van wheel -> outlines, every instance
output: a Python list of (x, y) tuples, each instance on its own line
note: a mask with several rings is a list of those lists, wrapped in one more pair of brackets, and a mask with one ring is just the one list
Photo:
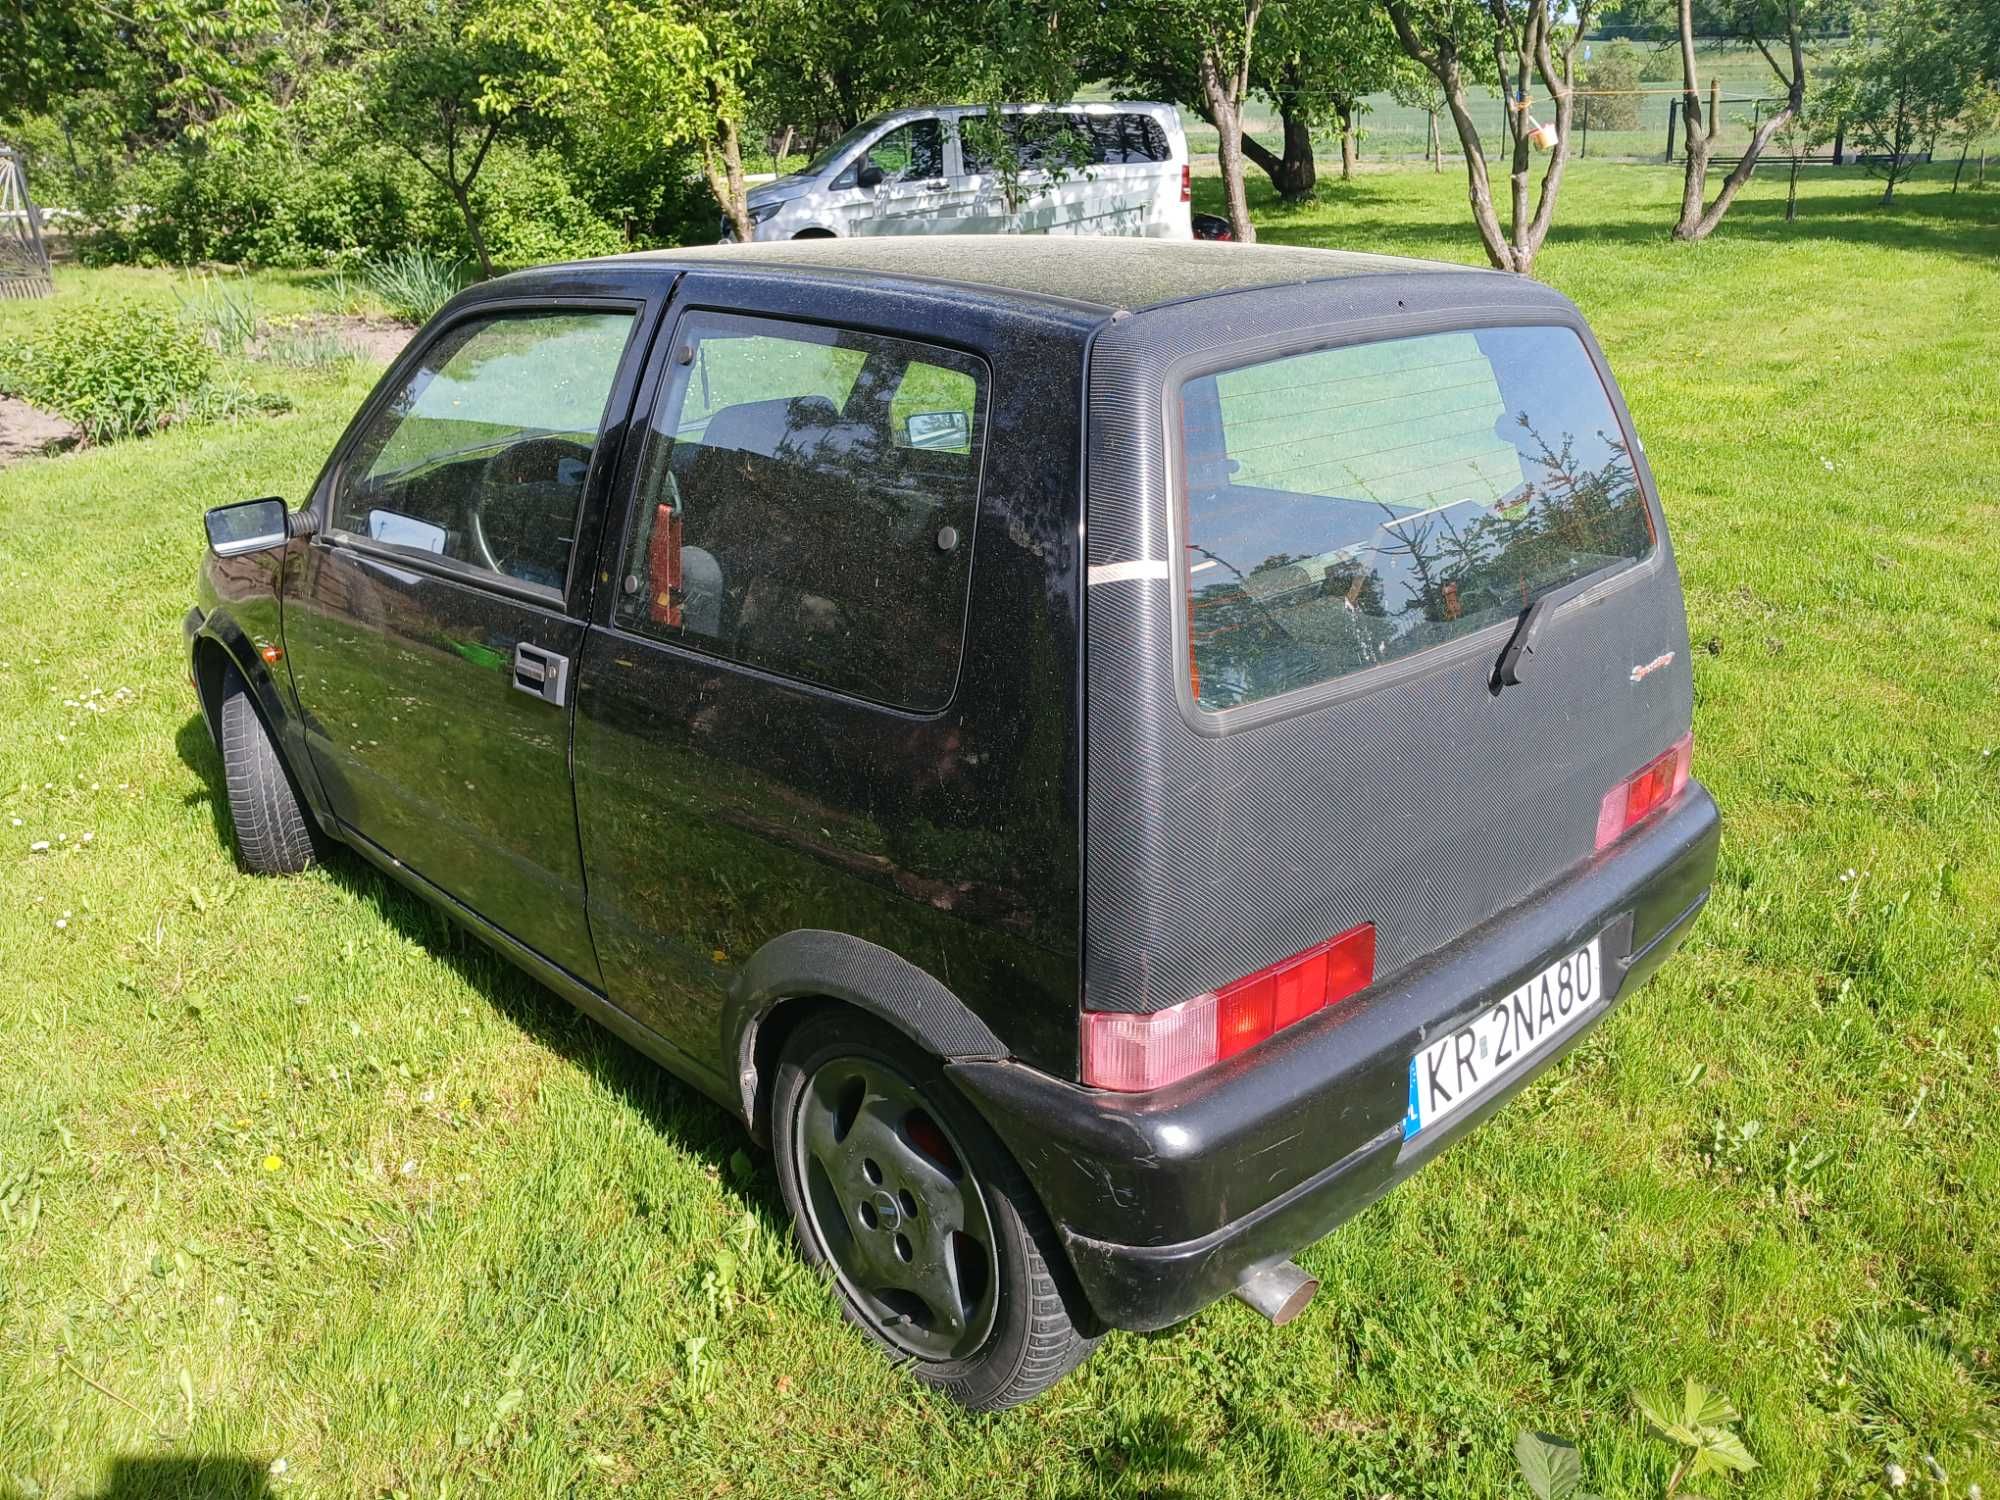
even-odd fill
[(830, 239), (835, 237), (831, 231), (817, 228), (810, 228), (798, 232), (792, 237), (796, 240)]
[(238, 854), (245, 868), (258, 875), (296, 874), (311, 866), (315, 858), (310, 828), (285, 767), (236, 667), (226, 665), (221, 681), (219, 721), (221, 757)]
[(772, 1130), (780, 1184), (805, 1259), (831, 1275), (844, 1316), (918, 1376), (973, 1411), (994, 1411), (1024, 1402), (1052, 1385), (1090, 1354), (1101, 1332), (1075, 1288), (1049, 1222), (1019, 1168), (930, 1057), (883, 1024), (845, 1009), (822, 1011), (803, 1022), (785, 1046), (774, 1088)]

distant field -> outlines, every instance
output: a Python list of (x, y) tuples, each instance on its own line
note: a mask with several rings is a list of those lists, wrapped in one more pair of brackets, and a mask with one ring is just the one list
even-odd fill
[[(1858, 172), (1811, 175), (1796, 225), (1781, 222), (1782, 180), (1760, 177), (1711, 244), (1670, 244), (1674, 171), (1583, 162), (1572, 172), (1542, 269), (1587, 311), (1625, 388), (1664, 495), (1692, 617), (1697, 765), (1728, 820), (1716, 895), (1680, 959), (1480, 1133), (1301, 1259), (1325, 1289), (1294, 1326), (1275, 1332), (1233, 1302), (1156, 1337), (1121, 1336), (1037, 1406), (971, 1419), (886, 1366), (847, 1328), (790, 1248), (770, 1164), (729, 1120), (355, 860), (289, 882), (248, 878), (231, 859), (217, 759), (197, 716), (178, 637), (209, 503), (272, 492), (298, 499), (376, 372), (252, 370), (297, 401), (294, 414), (25, 463), (0, 472), (0, 1399), (0, 1498), (22, 1500), (699, 1496), (1316, 1497), (1519, 1500), (1511, 1443), (1524, 1425), (1577, 1439), (1588, 1490), (1621, 1500), (1663, 1495), (1674, 1455), (1633, 1417), (1631, 1389), (1698, 1376), (1735, 1402), (1759, 1470), (1679, 1492), (1802, 1500), (1879, 1495), (1886, 1461), (2000, 1488), (2000, 430), (2000, 191), (1947, 195), (1943, 168), (1920, 175), (1885, 213)], [(1265, 239), (1476, 261), (1460, 175), (1382, 170), (1285, 209), (1252, 181)], [(0, 336), (113, 288), (172, 310), (171, 273), (63, 271), (55, 304), (0, 303)], [(255, 276), (270, 311), (325, 305), (326, 278)]]

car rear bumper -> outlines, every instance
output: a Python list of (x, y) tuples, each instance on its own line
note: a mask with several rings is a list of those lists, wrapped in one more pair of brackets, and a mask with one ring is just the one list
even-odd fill
[[(1589, 864), (1355, 1002), (1334, 1008), (1195, 1078), (1149, 1094), (1095, 1092), (1011, 1062), (962, 1061), (950, 1069), (1020, 1161), (1060, 1232), (1083, 1290), (1097, 1314), (1112, 1326), (1148, 1331), (1177, 1322), (1229, 1292), (1253, 1271), (1287, 1259), (1365, 1207), (1477, 1124), (1570, 1049), (1677, 949), (1706, 900), (1719, 849), (1720, 817), (1705, 789), (1694, 782), (1672, 808)], [(1608, 995), (1591, 1017), (1461, 1112), (1404, 1142), (1409, 1060), (1427, 1040), (1454, 1029), (1593, 936), (1601, 938)]]

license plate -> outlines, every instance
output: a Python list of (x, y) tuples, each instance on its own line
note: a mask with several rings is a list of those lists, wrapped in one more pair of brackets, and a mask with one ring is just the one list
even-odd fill
[(1557, 1038), (1574, 1027), (1603, 1001), (1599, 939), (1595, 940), (1552, 965), (1458, 1029), (1425, 1047), (1411, 1059), (1404, 1136), (1406, 1141), (1471, 1102), (1546, 1049)]

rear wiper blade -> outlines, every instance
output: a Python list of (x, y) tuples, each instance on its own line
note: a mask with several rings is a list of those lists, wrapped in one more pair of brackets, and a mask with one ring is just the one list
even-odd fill
[(1520, 616), (1516, 629), (1496, 662), (1490, 681), (1491, 690), (1497, 694), (1503, 687), (1520, 684), (1524, 680), (1526, 659), (1535, 653), (1543, 626), (1554, 604), (1553, 593), (1544, 593), (1536, 598)]

